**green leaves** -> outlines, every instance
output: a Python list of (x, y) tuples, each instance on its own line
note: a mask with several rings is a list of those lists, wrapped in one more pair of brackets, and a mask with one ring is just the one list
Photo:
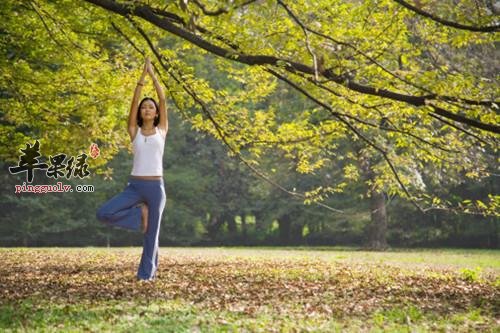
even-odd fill
[[(125, 135), (118, 137), (110, 130), (119, 125), (127, 113), (129, 86), (134, 80), (126, 75), (130, 70), (123, 66), (123, 55), (114, 54), (110, 48), (112, 36), (104, 37), (103, 27), (108, 25), (107, 20), (102, 21), (94, 8), (76, 8), (68, 3), (32, 3), (28, 5), (6, 1), (1, 6), (1, 11), (6, 14), (1, 28), (11, 38), (0, 46), (0, 51), (3, 55), (1, 76), (3, 84), (1, 89), (7, 98), (0, 99), (4, 122), (2, 126), (7, 135), (2, 137), (3, 159), (10, 160), (18, 154), (18, 148), (24, 145), (28, 138), (40, 138), (43, 156), (47, 156), (62, 151), (74, 154), (82, 150), (86, 151), (92, 142), (100, 141), (103, 158), (93, 161), (91, 167), (96, 167), (112, 157), (118, 145), (123, 145), (127, 139)], [(14, 11), (16, 15), (6, 15), (10, 11)]]
[[(280, 150), (288, 157), (293, 157), (296, 170), (304, 174), (318, 171), (333, 164), (326, 156), (340, 147), (357, 152), (368, 149), (377, 185), (408, 198), (421, 194), (429, 183), (457, 182), (465, 176), (479, 178), (489, 166), (492, 149), (482, 151), (475, 148), (495, 140), (495, 135), (472, 127), (461, 131), (455, 120), (435, 118), (435, 106), (455, 115), (490, 124), (499, 122), (496, 108), (474, 102), (493, 99), (497, 96), (496, 74), (494, 70), (495, 34), (481, 34), (440, 25), (405, 9), (393, 0), (376, 0), (360, 2), (330, 1), (273, 1), (239, 4), (213, 3), (204, 10), (224, 9), (216, 15), (205, 15), (202, 6), (192, 2), (148, 2), (157, 20), (167, 19), (179, 29), (188, 30), (206, 43), (227, 50), (229, 59), (222, 58), (154, 25), (151, 17), (122, 17), (90, 4), (59, 1), (46, 3), (6, 1), (0, 7), (5, 17), (1, 27), (6, 33), (1, 44), (3, 93), (1, 130), (5, 134), (1, 152), (5, 159), (12, 159), (25, 138), (37, 136), (48, 154), (54, 153), (61, 145), (78, 151), (94, 141), (101, 141), (103, 159), (96, 160), (94, 167), (101, 166), (120, 149), (129, 145), (123, 124), (142, 55), (152, 45), (162, 58), (154, 60), (173, 103), (196, 130), (208, 133), (228, 144), (236, 152), (247, 149), (259, 158), (267, 150)], [(459, 20), (474, 16), (480, 24), (492, 19), (481, 6), (452, 6), (449, 0), (434, 8), (436, 15)], [(359, 157), (344, 158), (348, 166), (335, 164), (346, 180), (355, 181), (358, 177), (352, 168), (359, 167)], [(249, 66), (239, 63), (243, 56), (274, 60), (262, 66)], [(271, 68), (289, 85), (278, 88), (278, 78), (269, 73)], [(148, 38), (148, 42), (136, 31), (139, 26)], [(419, 101), (412, 104), (400, 96)], [(426, 105), (422, 105), (421, 96), (426, 96)], [(120, 27), (124, 36), (112, 27)]]

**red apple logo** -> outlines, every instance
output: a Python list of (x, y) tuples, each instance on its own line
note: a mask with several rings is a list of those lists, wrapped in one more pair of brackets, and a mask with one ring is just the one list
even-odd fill
[(93, 143), (92, 143), (90, 147), (90, 156), (94, 159), (95, 159), (99, 156), (100, 152), (99, 148), (98, 148), (97, 144)]

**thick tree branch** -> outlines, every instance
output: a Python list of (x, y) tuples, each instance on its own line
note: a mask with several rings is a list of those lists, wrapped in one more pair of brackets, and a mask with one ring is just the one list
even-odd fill
[[(409, 136), (433, 147), (450, 153), (458, 153), (458, 151), (448, 149), (435, 144), (424, 139), (408, 131), (401, 130), (394, 126), (390, 127), (383, 126), (371, 123), (350, 115), (343, 113), (339, 113), (337, 114), (352, 119), (357, 122), (379, 129), (386, 131), (397, 132)], [(368, 106), (364, 104), (356, 102), (326, 87), (315, 80), (312, 79), (301, 74), (303, 78), (338, 97), (343, 98), (354, 104), (358, 104), (367, 109), (374, 108), (378, 110), (376, 106)], [(258, 143), (291, 144), (307, 141), (317, 136), (313, 135), (293, 140), (286, 140), (268, 141), (264, 140), (248, 142), (245, 145)], [(230, 41), (218, 35), (215, 35), (210, 31), (200, 26), (196, 25), (196, 29), (201, 32), (208, 34), (212, 37), (226, 44), (235, 51), (239, 52), (240, 48)], [(184, 25), (184, 23), (180, 17), (175, 17), (176, 21)], [(158, 12), (159, 14), (167, 16), (165, 12)], [(299, 22), (306, 30), (308, 28)], [(325, 132), (324, 134), (331, 134), (331, 132)], [(279, 3), (285, 6), (280, 0)], [(432, 154), (433, 156), (437, 157), (436, 155)]]
[[(312, 75), (316, 74), (314, 68), (301, 63), (296, 62), (265, 55), (250, 55), (236, 52), (222, 48), (207, 41), (193, 33), (179, 27), (172, 23), (171, 18), (167, 19), (157, 16), (149, 6), (142, 6), (128, 7), (110, 0), (85, 0), (89, 2), (116, 13), (125, 16), (132, 14), (142, 18), (159, 27), (194, 44), (203, 49), (209, 52), (224, 58), (249, 65), (271, 65), (275, 67), (282, 67), (291, 73), (300, 72)], [(383, 89), (376, 88), (359, 84), (348, 79), (342, 76), (336, 75), (331, 70), (325, 70), (319, 73), (325, 77), (354, 91), (364, 94), (368, 94), (406, 103), (418, 107), (426, 105), (428, 101), (437, 98), (433, 95), (419, 96), (406, 95)], [(485, 123), (459, 115), (443, 109), (439, 110), (441, 116), (487, 131), (495, 133), (500, 133), (500, 126), (492, 124)]]
[[(338, 115), (346, 117), (360, 123), (379, 129), (386, 131), (397, 132), (411, 137), (433, 147), (449, 153), (459, 153), (459, 151), (451, 150), (428, 141), (408, 131), (400, 130), (396, 126), (388, 127), (375, 124), (344, 113), (337, 112)], [(302, 73), (295, 73), (319, 87), (340, 98), (344, 98), (351, 103), (360, 105), (366, 109), (370, 109), (372, 108), (380, 112), (375, 104), (375, 106), (369, 106), (362, 103), (359, 103), (347, 97), (340, 94), (325, 86), (316, 80), (306, 76)], [(237, 45), (218, 35), (215, 35), (210, 31), (198, 25), (196, 27), (200, 32), (205, 33), (227, 45), (236, 52), (240, 52), (241, 49)], [(262, 142), (263, 143), (269, 143), (290, 144), (307, 141), (316, 136), (310, 136), (294, 140), (280, 140), (272, 142), (268, 141), (254, 141), (246, 143), (246, 145)], [(279, 3), (286, 7), (282, 1), (279, 1)], [(179, 23), (184, 24), (180, 18)], [(470, 134), (472, 136), (477, 137), (476, 135)], [(433, 154), (432, 155), (438, 158), (440, 158)], [(460, 127), (456, 129), (462, 130)], [(293, 14), (290, 10), (290, 14), (293, 15)], [(304, 25), (302, 26), (306, 28), (308, 28)], [(420, 148), (424, 149), (423, 147), (419, 146)]]
[[(342, 114), (343, 116), (348, 117), (356, 121), (374, 128), (380, 129), (385, 131), (394, 132), (409, 136), (422, 142), (433, 147), (444, 151), (450, 153), (461, 153), (458, 151), (449, 149), (433, 143), (426, 140), (408, 131), (402, 130), (391, 124), (392, 127), (389, 127), (376, 124), (345, 114)], [(301, 74), (301, 77), (314, 84), (320, 88), (338, 97), (346, 100), (352, 104), (359, 105), (366, 109), (374, 109), (380, 113), (381, 113), (377, 106), (369, 106), (363, 103), (360, 103), (340, 94), (336, 92), (330, 88), (323, 85)]]
[[(394, 73), (381, 64), (375, 59), (378, 57), (372, 57), (360, 50), (355, 46), (349, 43), (335, 39), (305, 25), (282, 0), (278, 0), (278, 4), (282, 6), (293, 20), (299, 24), (301, 28), (306, 30), (318, 36), (331, 41), (337, 44), (353, 49), (358, 54), (367, 59), (371, 63), (382, 69), (382, 70), (396, 79), (401, 81), (413, 87), (428, 93), (428, 95), (422, 96), (430, 100), (440, 98), (445, 101), (452, 103), (453, 102), (460, 102), (472, 105), (477, 105), (486, 106), (490, 108), (494, 107), (493, 104), (498, 104), (498, 101), (478, 101), (437, 94), (427, 88), (405, 79)], [(469, 124), (474, 127), (476, 126)], [(454, 119), (456, 121), (460, 120)], [(447, 112), (449, 111), (443, 110)]]
[(500, 31), (500, 25), (488, 26), (474, 26), (464, 25), (459, 23), (446, 20), (436, 16), (421, 9), (402, 0), (394, 0), (394, 1), (408, 9), (422, 16), (430, 19), (440, 24), (458, 29), (471, 31), (476, 32), (483, 32), (487, 33)]
[[(128, 7), (110, 0), (85, 0), (94, 4), (123, 16), (127, 16), (131, 14), (138, 16), (163, 29), (188, 41), (209, 52), (224, 58), (249, 65), (271, 65), (275, 67), (282, 67), (291, 73), (300, 72), (312, 75), (316, 74), (314, 68), (301, 63), (278, 58), (278, 57), (263, 55), (249, 55), (232, 51), (213, 44), (191, 32), (181, 28), (172, 23), (170, 19), (158, 17), (149, 6), (144, 6)], [(359, 84), (343, 77), (335, 74), (329, 70), (324, 70), (319, 73), (325, 77), (352, 90), (360, 93), (372, 95), (390, 99), (402, 102), (418, 107), (426, 105), (428, 101), (438, 97), (434, 95), (418, 96), (406, 95), (383, 89), (376, 88)], [(443, 109), (439, 110), (441, 116), (487, 131), (495, 133), (500, 133), (500, 126), (493, 124), (489, 124), (485, 123), (453, 113)]]
[(435, 113), (434, 112), (430, 112), (429, 115), (434, 118), (446, 124), (447, 125), (452, 127), (466, 134), (475, 138), (479, 141), (487, 145), (490, 145), (490, 143), (484, 140), (478, 136), (463, 128), (448, 121), (447, 120), (440, 117)]
[[(212, 44), (208, 42), (196, 35), (186, 30), (179, 28), (168, 20), (157, 17), (152, 10), (148, 6), (126, 7), (109, 0), (86, 0), (92, 3), (125, 16), (130, 14), (134, 14), (145, 19), (161, 28), (187, 40), (209, 52), (228, 59), (244, 63), (250, 65), (262, 65), (269, 64), (275, 66), (281, 66), (291, 72), (301, 72), (313, 75), (315, 74), (315, 70), (309, 66), (299, 63), (281, 59), (276, 57), (260, 55), (253, 56), (231, 51)], [(374, 95), (404, 102), (416, 106), (420, 106), (424, 105), (427, 99), (436, 98), (432, 95), (428, 96), (413, 96), (401, 94), (382, 89), (377, 89), (372, 87), (360, 85), (326, 70), (320, 74), (340, 84), (345, 84), (348, 88), (362, 93)], [(500, 133), (500, 126), (490, 124), (486, 124), (463, 116), (457, 115), (441, 108), (440, 115), (490, 132)]]

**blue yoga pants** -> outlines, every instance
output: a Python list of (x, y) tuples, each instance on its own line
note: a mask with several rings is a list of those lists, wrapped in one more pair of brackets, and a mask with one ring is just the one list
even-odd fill
[(114, 226), (139, 231), (141, 230), (141, 218), (142, 214), (141, 207), (137, 205), (142, 202), (146, 203), (148, 207), (148, 224), (147, 231), (144, 235), (143, 246), (143, 250), (140, 263), (137, 274), (138, 280), (149, 280), (155, 278), (158, 265), (159, 235), (161, 219), (166, 202), (166, 198), (165, 187), (163, 178), (151, 180), (129, 178), (126, 188), (121, 192), (103, 204), (98, 210), (96, 215), (98, 220), (102, 222)]

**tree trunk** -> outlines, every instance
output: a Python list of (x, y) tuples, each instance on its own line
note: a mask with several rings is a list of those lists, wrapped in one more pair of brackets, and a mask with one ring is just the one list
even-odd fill
[[(383, 191), (373, 186), (369, 189), (370, 199), (370, 223), (366, 229), (367, 241), (366, 248), (372, 250), (386, 250), (388, 246), (386, 238), (387, 226), (387, 219), (385, 203), (385, 196)], [(372, 169), (372, 164), (369, 157), (359, 155), (360, 165), (364, 179), (373, 183), (375, 182), (376, 175)]]
[(370, 224), (367, 229), (368, 233), (368, 248), (376, 250), (384, 250), (388, 248), (386, 237), (387, 227), (387, 219), (385, 203), (385, 196), (383, 192), (371, 190), (371, 196), (370, 201), (371, 219)]
[(491, 231), (493, 231), (489, 233), (488, 240), (488, 247), (491, 248), (498, 248), (498, 234), (499, 236), (498, 229), (498, 221), (494, 218), (490, 218), (491, 224)]
[(228, 232), (229, 230), (230, 234), (236, 234), (237, 230), (237, 228), (234, 215), (232, 214), (224, 214), (224, 220), (227, 220)]
[(265, 228), (265, 222), (263, 216), (264, 216), (262, 212), (261, 211), (257, 211), (254, 213), (255, 219), (255, 227), (258, 232), (264, 232)]
[(290, 241), (291, 229), (291, 220), (289, 216), (285, 214), (278, 219), (279, 229), (279, 233), (280, 243), (283, 245), (289, 245)]
[(303, 239), (302, 234), (304, 226), (305, 225), (299, 224), (292, 224), (291, 227), (291, 237), (292, 243), (293, 245), (297, 245), (301, 244)]
[(243, 213), (239, 216), (241, 217), (242, 225), (242, 234), (244, 243), (246, 243), (247, 237), (247, 228), (246, 219), (246, 215), (247, 214)]
[(213, 240), (216, 238), (217, 233), (219, 230), (224, 220), (220, 218), (220, 216), (215, 214), (211, 214), (210, 217), (209, 222), (207, 226), (207, 233), (209, 238)]

